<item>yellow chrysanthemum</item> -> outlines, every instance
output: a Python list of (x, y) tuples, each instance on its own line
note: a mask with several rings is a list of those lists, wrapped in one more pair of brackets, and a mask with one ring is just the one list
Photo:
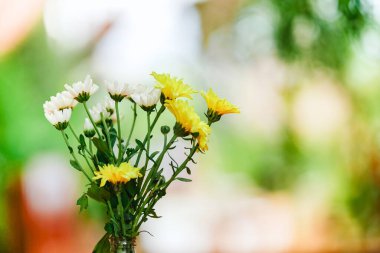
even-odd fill
[(211, 89), (206, 93), (202, 90), (201, 94), (204, 98), (206, 101), (209, 110), (210, 110), (220, 116), (225, 114), (234, 113), (240, 113), (240, 110), (234, 105), (225, 99), (224, 99), (219, 98)]
[(175, 116), (176, 120), (176, 121), (182, 128), (186, 134), (185, 135), (192, 133), (195, 128), (198, 124), (200, 120), (199, 116), (195, 113), (194, 108), (187, 102), (189, 101), (179, 100), (166, 100), (165, 105), (168, 110)]
[(151, 75), (156, 79), (157, 83), (158, 82), (155, 87), (161, 89), (162, 93), (165, 97), (165, 99), (173, 100), (174, 99), (181, 97), (192, 98), (190, 94), (196, 93), (196, 91), (192, 89), (189, 85), (183, 82), (183, 80), (175, 77), (170, 76), (170, 74), (159, 74), (153, 71)]
[(211, 129), (209, 125), (202, 121), (200, 121), (197, 127), (198, 136), (197, 139), (199, 145), (199, 149), (202, 151), (204, 151), (208, 150), (208, 144), (207, 146), (208, 139), (209, 134), (210, 136), (211, 130)]
[(188, 101), (180, 100), (167, 100), (165, 104), (166, 108), (171, 112), (172, 112), (176, 119), (176, 123), (180, 126), (180, 130), (177, 129), (176, 135), (181, 136), (186, 136), (190, 134), (194, 134), (198, 142), (200, 150), (204, 151), (208, 149), (207, 143), (208, 137), (211, 131), (210, 127), (205, 122), (201, 121), (200, 117), (195, 112), (193, 107), (189, 105)]
[(100, 187), (103, 187), (106, 183), (107, 181), (113, 184), (122, 183), (126, 183), (132, 179), (137, 178), (142, 176), (142, 174), (138, 171), (141, 169), (134, 167), (128, 163), (124, 162), (125, 163), (121, 163), (119, 167), (115, 167), (117, 166), (111, 164), (100, 167), (99, 171), (95, 171), (95, 177), (92, 178), (95, 180), (101, 179), (101, 182)]

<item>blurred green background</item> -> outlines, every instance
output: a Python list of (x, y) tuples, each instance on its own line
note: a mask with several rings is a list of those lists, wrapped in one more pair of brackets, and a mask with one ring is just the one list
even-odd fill
[[(380, 251), (380, 158), (379, 154), (380, 100), (379, 70), (380, 64), (380, 4), (373, 0), (254, 0), (168, 1), (149, 7), (135, 1), (112, 3), (97, 1), (62, 2), (63, 1), (32, 1), (27, 5), (22, 1), (3, 1), (4, 8), (0, 12), (0, 88), (0, 186), (4, 197), (0, 203), (0, 252), (15, 252), (11, 240), (21, 241), (25, 252), (44, 252), (34, 248), (28, 248), (28, 240), (11, 231), (12, 203), (23, 199), (13, 198), (14, 186), (23, 176), (24, 167), (37, 155), (55, 151), (64, 155), (64, 146), (56, 132), (43, 117), (42, 103), (61, 89), (63, 85), (82, 78), (88, 73), (92, 74), (97, 82), (112, 78), (132, 82), (149, 82), (149, 74), (152, 70), (168, 72), (184, 78), (199, 89), (212, 88), (241, 108), (241, 114), (223, 119), (223, 123), (213, 129), (209, 152), (205, 158), (200, 158), (200, 175), (195, 175), (194, 186), (201, 184), (206, 192), (215, 188), (215, 181), (221, 180), (225, 189), (234, 188), (233, 194), (249, 199), (262, 198), (276, 206), (279, 195), (293, 221), (290, 241), (266, 252), (344, 252), (353, 248), (355, 252)], [(264, 241), (257, 247), (240, 250), (237, 241), (235, 250), (225, 252), (259, 252), (274, 246)], [(81, 128), (80, 116), (74, 117), (76, 127)], [(142, 246), (141, 252), (158, 252)], [(217, 252), (210, 250), (189, 250), (189, 252)], [(236, 204), (235, 212), (238, 217), (240, 210)], [(248, 232), (242, 239), (251, 240)], [(23, 235), (33, 232), (27, 227)], [(14, 15), (1, 15), (12, 11)]]

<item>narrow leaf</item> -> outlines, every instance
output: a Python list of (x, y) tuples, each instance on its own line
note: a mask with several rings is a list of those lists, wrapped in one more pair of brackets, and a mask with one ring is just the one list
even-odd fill
[(92, 253), (110, 253), (111, 251), (111, 249), (109, 239), (109, 235), (107, 232), (100, 240), (96, 245)]
[(100, 187), (95, 184), (90, 184), (92, 185), (88, 188), (87, 193), (88, 197), (90, 197), (95, 200), (101, 202), (105, 201), (106, 200), (110, 199), (111, 196), (109, 192), (102, 187)]
[(80, 206), (80, 213), (83, 209), (84, 210), (88, 208), (88, 198), (86, 193), (84, 194), (77, 200), (76, 204)]
[(145, 150), (145, 148), (143, 144), (140, 140), (136, 139), (135, 140), (136, 143), (140, 149)]
[(96, 138), (92, 138), (92, 140), (98, 151), (99, 151), (106, 154), (107, 156), (109, 153), (109, 152), (107, 144), (103, 141), (95, 137)]
[(80, 133), (79, 140), (82, 147), (86, 147), (86, 144), (85, 139), (82, 133), (81, 135)]
[(193, 180), (189, 179), (180, 177), (177, 177), (176, 179), (183, 182), (190, 182)]
[(81, 171), (81, 167), (80, 166), (77, 162), (78, 161), (72, 160), (70, 160), (70, 163), (73, 168), (79, 171)]
[(150, 157), (152, 160), (156, 155), (160, 153), (159, 151), (156, 151), (154, 152), (150, 155)]

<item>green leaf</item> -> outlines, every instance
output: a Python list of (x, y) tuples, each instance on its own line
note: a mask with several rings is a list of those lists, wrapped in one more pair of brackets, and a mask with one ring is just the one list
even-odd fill
[(113, 234), (114, 232), (114, 228), (112, 222), (107, 222), (104, 227), (105, 231), (109, 234)]
[(97, 149), (97, 157), (99, 161), (105, 164), (108, 164), (110, 160), (110, 156), (111, 156), (109, 151), (108, 148), (107, 144), (103, 141), (95, 137), (96, 138), (92, 138), (92, 140)]
[(113, 147), (116, 141), (117, 137), (117, 130), (116, 132), (115, 128), (111, 128), (109, 131), (111, 144), (111, 147)]
[(138, 148), (134, 149), (135, 148), (127, 148), (126, 152), (127, 156), (125, 161), (126, 161), (128, 162), (132, 157), (138, 153)]
[(186, 167), (186, 170), (187, 174), (191, 175), (191, 171), (189, 167)]
[(92, 253), (111, 253), (111, 246), (109, 242), (109, 235), (107, 232), (100, 240), (96, 245)]
[(150, 155), (150, 157), (152, 160), (156, 155), (160, 153), (159, 151), (156, 151), (154, 152)]
[(158, 216), (155, 211), (155, 209), (151, 209), (148, 215), (149, 217), (154, 218), (160, 218), (163, 216)]
[(140, 140), (136, 139), (135, 140), (135, 141), (138, 146), (141, 150), (145, 150), (145, 148), (143, 144)]
[(84, 194), (77, 200), (76, 204), (80, 206), (80, 213), (83, 209), (84, 210), (88, 208), (88, 198), (86, 193)]
[(106, 142), (103, 141), (95, 137), (93, 138), (92, 139), (92, 140), (98, 151), (99, 151), (106, 154), (107, 156), (109, 153), (108, 147), (106, 143)]
[(82, 170), (80, 166), (77, 162), (78, 161), (72, 160), (70, 160), (70, 163), (73, 168), (79, 171), (83, 171)]
[(109, 192), (102, 187), (97, 186), (96, 184), (90, 184), (92, 185), (88, 188), (87, 193), (88, 197), (90, 197), (95, 200), (101, 202), (103, 202), (109, 199), (110, 199), (111, 195)]
[(85, 139), (83, 135), (84, 134), (80, 134), (79, 139), (80, 144), (83, 148), (87, 146), (86, 145)]
[(122, 193), (122, 198), (126, 197), (125, 201), (123, 198), (123, 203), (125, 203), (129, 201), (132, 201), (134, 196), (136, 195), (137, 191), (137, 185), (134, 180), (132, 180), (125, 184), (125, 189), (126, 195), (125, 197)]
[(180, 177), (177, 177), (176, 179), (183, 182), (190, 182), (193, 180), (189, 179)]

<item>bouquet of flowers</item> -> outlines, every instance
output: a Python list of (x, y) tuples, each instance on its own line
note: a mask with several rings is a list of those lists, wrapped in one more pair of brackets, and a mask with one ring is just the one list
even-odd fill
[[(211, 89), (207, 92), (200, 92), (207, 104), (208, 108), (205, 114), (207, 121), (202, 121), (189, 102), (193, 94), (198, 93), (182, 80), (166, 74), (158, 74), (153, 71), (152, 75), (156, 81), (156, 86), (139, 85), (133, 86), (127, 84), (114, 82), (106, 82), (108, 93), (105, 103), (96, 105), (91, 108), (88, 107), (88, 102), (91, 97), (99, 88), (88, 75), (84, 81), (64, 86), (66, 90), (57, 94), (44, 103), (43, 107), (46, 118), (56, 129), (60, 131), (72, 158), (70, 162), (72, 167), (82, 173), (88, 180), (87, 191), (76, 201), (81, 210), (88, 208), (88, 198), (103, 203), (107, 209), (108, 221), (105, 225), (106, 233), (96, 246), (93, 252), (134, 252), (135, 239), (139, 234), (141, 225), (149, 218), (159, 218), (155, 211), (155, 204), (164, 196), (169, 185), (176, 180), (187, 182), (192, 181), (179, 175), (184, 171), (191, 175), (191, 170), (188, 166), (197, 152), (204, 153), (208, 148), (208, 139), (211, 132), (211, 125), (220, 120), (222, 115), (230, 113), (239, 113), (239, 109), (226, 100), (218, 97)], [(152, 133), (160, 117), (165, 111), (169, 111), (176, 118), (172, 128), (166, 125), (161, 126), (162, 150), (151, 150)], [(84, 120), (83, 130), (79, 135), (70, 124), (71, 113), (78, 104), (82, 104), (87, 116)], [(185, 148), (186, 158), (182, 161), (178, 161), (170, 155), (170, 151), (176, 148), (175, 143), (180, 137), (188, 144)], [(142, 138), (133, 138), (136, 120), (138, 116), (146, 117), (146, 135)], [(128, 120), (122, 121), (119, 110), (123, 101), (128, 101), (131, 105), (132, 115)], [(170, 177), (165, 177), (163, 173), (164, 167), (170, 168), (172, 172)], [(162, 164), (165, 156), (169, 157), (170, 163)], [(128, 133), (122, 131), (122, 125), (127, 124)]]

